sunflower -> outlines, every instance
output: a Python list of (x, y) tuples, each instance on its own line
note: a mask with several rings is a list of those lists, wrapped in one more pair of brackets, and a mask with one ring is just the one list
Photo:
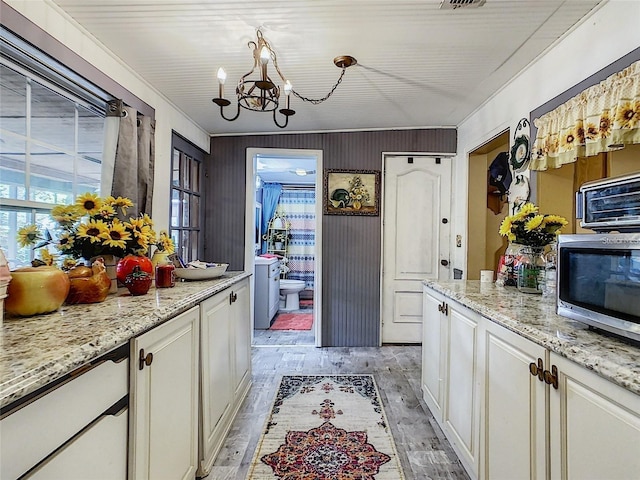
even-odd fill
[(39, 251), (40, 258), (46, 265), (51, 266), (57, 261), (58, 255), (53, 254), (46, 248), (41, 248)]
[(543, 225), (547, 231), (553, 232), (557, 230), (562, 227), (566, 226), (568, 223), (566, 219), (560, 216), (556, 215), (546, 215), (543, 221)]
[(165, 252), (171, 254), (175, 252), (175, 247), (172, 239), (168, 235), (164, 230), (160, 232), (158, 241), (156, 242), (156, 246), (160, 252)]
[(108, 235), (109, 231), (109, 227), (104, 221), (91, 219), (88, 223), (84, 224), (80, 224), (78, 227), (77, 236), (80, 238), (84, 238), (89, 239), (91, 243), (101, 242), (104, 234)]
[(544, 215), (536, 215), (526, 221), (525, 226), (525, 230), (529, 232), (533, 231), (541, 225), (544, 219)]
[(74, 245), (74, 236), (69, 232), (64, 232), (59, 238), (57, 244), (58, 249), (64, 252), (68, 251), (72, 249)]
[(100, 235), (104, 241), (103, 243), (107, 246), (125, 249), (126, 245), (126, 241), (131, 239), (131, 234), (126, 229), (125, 225), (117, 219), (114, 219), (113, 223), (107, 227), (107, 232)]
[(599, 126), (599, 131), (601, 138), (606, 138), (609, 136), (611, 129), (611, 120), (609, 116), (609, 111), (603, 111), (600, 119)]
[(556, 236), (561, 227), (568, 223), (564, 218), (556, 215), (545, 215), (538, 213), (538, 207), (531, 203), (527, 203), (522, 206), (521, 210), (512, 216), (508, 216), (503, 220), (499, 229), (499, 234), (507, 237), (510, 242), (535, 247), (543, 247), (556, 240)]
[(71, 225), (78, 220), (81, 215), (79, 210), (76, 205), (56, 205), (51, 211), (51, 215), (54, 220), (62, 226), (67, 226)]
[(81, 210), (82, 214), (87, 214), (91, 216), (96, 215), (100, 210), (102, 206), (103, 202), (101, 198), (96, 194), (88, 192), (77, 197), (75, 205)]
[(624, 104), (619, 106), (616, 112), (615, 122), (622, 128), (634, 128), (637, 123), (640, 122), (640, 102), (635, 102), (629, 101)]
[(120, 208), (123, 215), (126, 215), (127, 208), (133, 207), (133, 202), (129, 199), (125, 197), (119, 197), (115, 198), (112, 196), (110, 196), (105, 199), (105, 203), (109, 204), (115, 209)]
[(104, 203), (100, 208), (98, 212), (97, 211), (97, 216), (98, 216), (104, 219), (111, 219), (115, 217), (116, 216), (116, 212), (115, 208), (111, 205), (106, 203)]
[(519, 212), (525, 216), (528, 215), (532, 213), (538, 213), (539, 209), (539, 207), (535, 206), (533, 203), (527, 202), (521, 208)]
[(512, 221), (511, 217), (505, 217), (502, 222), (499, 229), (499, 234), (503, 236), (504, 236), (508, 235), (511, 231), (512, 225)]
[(41, 233), (36, 225), (28, 225), (23, 227), (18, 230), (18, 242), (21, 247), (25, 247), (30, 246), (36, 243), (36, 241), (44, 239)]

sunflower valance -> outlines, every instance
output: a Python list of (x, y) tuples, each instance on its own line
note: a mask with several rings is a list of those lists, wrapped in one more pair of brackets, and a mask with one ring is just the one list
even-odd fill
[(549, 168), (558, 168), (567, 163), (575, 162), (578, 157), (591, 156), (604, 152), (620, 149), (626, 145), (640, 143), (640, 60), (596, 85), (590, 87), (553, 110), (534, 120), (534, 124), (538, 129), (532, 153), (530, 170), (545, 170)]

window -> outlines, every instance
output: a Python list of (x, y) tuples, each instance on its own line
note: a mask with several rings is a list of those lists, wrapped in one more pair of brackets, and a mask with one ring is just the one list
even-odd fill
[[(56, 62), (27, 45), (5, 47), (7, 33), (3, 32), (3, 54), (0, 58), (0, 210), (0, 245), (12, 268), (29, 264), (34, 252), (29, 248), (19, 248), (16, 237), (17, 229), (34, 222), (41, 227), (50, 226), (49, 210), (56, 204), (71, 204), (77, 195), (89, 191), (99, 193), (101, 172), (105, 103), (103, 99), (92, 96), (85, 91), (82, 97), (74, 92), (73, 85), (64, 85), (57, 81), (61, 69), (56, 67)], [(26, 47), (31, 49), (28, 63), (23, 54)], [(43, 67), (46, 63), (51, 71), (51, 78), (47, 77)]]
[(200, 237), (201, 225), (201, 182), (202, 162), (205, 154), (191, 144), (174, 134), (173, 143), (172, 169), (171, 182), (170, 235), (176, 247), (176, 251), (185, 263), (191, 261), (199, 259), (202, 245)]

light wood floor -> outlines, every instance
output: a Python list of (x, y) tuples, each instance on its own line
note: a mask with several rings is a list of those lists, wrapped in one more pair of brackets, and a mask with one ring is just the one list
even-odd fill
[(256, 346), (252, 349), (253, 384), (210, 474), (205, 480), (244, 480), (255, 450), (281, 376), (285, 374), (325, 374), (368, 373), (374, 375), (393, 434), (404, 471), (406, 480), (447, 479), (468, 479), (453, 450), (422, 400), (420, 388), (421, 351), (419, 346), (386, 346), (378, 348), (318, 348), (307, 346)]

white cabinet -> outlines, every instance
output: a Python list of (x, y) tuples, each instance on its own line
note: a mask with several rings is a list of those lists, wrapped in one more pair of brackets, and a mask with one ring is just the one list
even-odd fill
[(492, 480), (547, 479), (603, 479), (612, 480), (637, 478), (640, 471), (640, 397), (561, 356), (429, 289), (425, 287), (422, 385), (425, 400), (471, 477)]
[(640, 470), (640, 397), (602, 378), (580, 366), (490, 321), (486, 321), (483, 382), (485, 386), (483, 414), (483, 465), (481, 478), (492, 479), (605, 479), (609, 480), (637, 478)]
[(276, 258), (271, 258), (257, 257), (255, 261), (255, 288), (254, 311), (254, 328), (259, 329), (267, 329), (271, 326), (271, 321), (277, 312), (279, 307), (280, 273), (280, 261)]
[(473, 472), (477, 472), (479, 456), (479, 404), (477, 355), (479, 316), (455, 303), (445, 303), (444, 310), (449, 319), (448, 328), (448, 342), (446, 366), (446, 385), (443, 417), (445, 429), (449, 431), (451, 441), (462, 462)]
[(463, 464), (471, 472), (477, 472), (479, 457), (479, 401), (477, 351), (478, 345), (479, 315), (457, 304), (448, 302), (440, 295), (425, 290), (423, 314), (423, 394), (425, 401), (448, 438)]
[(251, 357), (251, 323), (248, 278), (217, 294), (201, 303), (201, 372), (200, 427), (199, 476), (207, 475), (245, 395), (250, 385), (251, 373), (250, 369)]
[(542, 347), (490, 321), (485, 321), (484, 341), (479, 356), (485, 360), (482, 364), (482, 383), (484, 387), (482, 415), (481, 421), (484, 426), (481, 457), (482, 457), (480, 478), (501, 480), (530, 479), (543, 479), (547, 476), (546, 465), (546, 415), (545, 396), (546, 388), (543, 379), (544, 364), (546, 365), (547, 351)]
[(198, 451), (198, 399), (199, 307), (193, 308), (131, 340), (130, 403), (131, 407), (129, 467), (129, 478), (137, 480), (150, 479), (193, 479), (196, 475)]
[[(85, 365), (44, 389), (33, 399), (8, 408), (9, 412), (0, 422), (0, 478), (9, 480), (17, 478), (29, 472), (25, 478), (52, 478), (79, 479), (86, 478), (87, 467), (91, 468), (94, 478), (125, 479), (126, 474), (128, 364), (127, 358), (128, 350), (124, 347), (115, 350)], [(92, 460), (94, 465), (87, 465)]]
[(250, 299), (249, 282), (246, 280), (233, 287), (232, 317), (233, 327), (234, 355), (235, 355), (234, 370), (234, 398), (237, 408), (246, 394), (249, 387), (251, 374), (251, 330)]
[(423, 328), (422, 351), (422, 388), (424, 400), (434, 416), (438, 419), (442, 419), (442, 405), (444, 394), (444, 353), (446, 349), (446, 342), (447, 318), (442, 311), (445, 298), (434, 293), (428, 293), (424, 286), (423, 305)]
[(610, 382), (556, 354), (550, 353), (550, 370), (557, 372), (558, 389), (549, 386), (550, 396), (549, 424), (550, 428), (550, 456), (551, 478), (626, 480), (640, 477), (640, 397)]

